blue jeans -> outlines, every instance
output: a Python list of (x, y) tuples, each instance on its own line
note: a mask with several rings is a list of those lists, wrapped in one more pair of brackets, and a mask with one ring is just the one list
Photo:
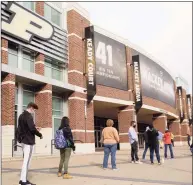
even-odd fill
[(103, 164), (103, 168), (107, 168), (108, 166), (108, 161), (109, 155), (111, 152), (111, 164), (113, 169), (116, 169), (116, 158), (117, 144), (104, 144), (104, 157)]
[(173, 151), (172, 144), (165, 144), (164, 147), (164, 157), (167, 158), (167, 151), (168, 145), (169, 147), (171, 158), (175, 158), (174, 157)]
[(150, 147), (150, 159), (152, 164), (154, 161), (154, 150), (156, 154), (156, 156), (158, 163), (160, 163), (160, 159), (159, 148), (159, 144), (158, 144), (154, 147)]
[(142, 158), (145, 159), (146, 154), (149, 147), (148, 143), (145, 143), (145, 147)]

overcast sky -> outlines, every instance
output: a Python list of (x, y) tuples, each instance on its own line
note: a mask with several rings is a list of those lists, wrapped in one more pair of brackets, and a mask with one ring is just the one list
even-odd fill
[[(114, 2), (80, 2), (79, 4), (83, 7), (89, 12), (92, 23), (115, 34), (127, 39), (131, 42), (139, 46), (156, 58), (172, 71), (175, 75), (179, 74), (183, 77), (188, 81), (190, 87), (190, 91), (192, 91), (192, 3), (190, 2), (146, 2), (124, 2), (120, 3)], [(175, 71), (178, 73), (174, 73)]]

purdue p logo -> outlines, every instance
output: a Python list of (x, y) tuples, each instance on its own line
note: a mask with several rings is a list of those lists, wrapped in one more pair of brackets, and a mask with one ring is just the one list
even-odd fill
[(33, 37), (35, 36), (43, 40), (48, 40), (52, 38), (54, 31), (54, 29), (52, 25), (47, 21), (41, 17), (34, 13), (25, 9), (21, 6), (20, 5), (13, 2), (9, 2), (7, 6), (6, 10), (10, 12), (11, 14), (10, 18), (7, 20), (2, 19), (2, 31), (10, 35), (12, 35), (26, 42), (30, 43)]

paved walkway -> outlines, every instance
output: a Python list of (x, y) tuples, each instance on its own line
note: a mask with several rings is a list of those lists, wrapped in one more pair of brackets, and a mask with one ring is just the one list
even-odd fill
[[(29, 173), (29, 180), (30, 180), (38, 185), (51, 185), (55, 184), (59, 185), (63, 185), (64, 183), (68, 183), (68, 185), (75, 185), (79, 184), (84, 185), (149, 185), (192, 185), (192, 157), (190, 154), (188, 147), (175, 147), (174, 150), (175, 155), (175, 159), (171, 159), (165, 160), (165, 164), (159, 166), (155, 160), (155, 165), (151, 165), (149, 161), (149, 156), (147, 156), (147, 161), (142, 164), (130, 164), (130, 157), (128, 157), (128, 151), (119, 151), (117, 154), (117, 166), (119, 169), (118, 171), (114, 171), (110, 169), (110, 164), (108, 170), (103, 170), (101, 167), (101, 162), (103, 158), (103, 153), (97, 153), (90, 155), (74, 155), (71, 157), (69, 170), (71, 174), (75, 177), (70, 180), (66, 180), (56, 177), (59, 158), (55, 157), (50, 158), (41, 158), (33, 159), (31, 165), (31, 169)], [(18, 183), (22, 161), (4, 161), (2, 165), (3, 166), (2, 173), (2, 185), (18, 185)], [(140, 157), (142, 152), (140, 151)]]

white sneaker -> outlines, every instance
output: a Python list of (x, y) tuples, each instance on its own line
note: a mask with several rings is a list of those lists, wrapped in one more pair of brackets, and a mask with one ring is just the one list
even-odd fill
[(142, 164), (142, 162), (138, 161), (134, 162), (137, 164)]
[(130, 162), (133, 164), (136, 162), (132, 161)]
[(111, 170), (117, 171), (118, 169), (119, 168), (115, 168)]

